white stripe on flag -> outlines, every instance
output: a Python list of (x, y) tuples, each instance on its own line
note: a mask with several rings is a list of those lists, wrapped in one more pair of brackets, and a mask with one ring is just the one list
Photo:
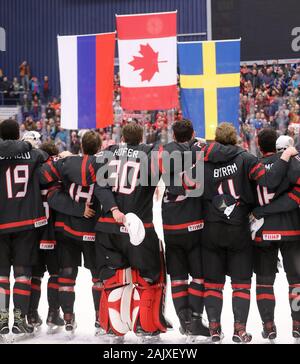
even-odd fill
[(78, 80), (77, 71), (77, 36), (71, 36), (63, 37), (59, 36), (58, 39), (59, 63), (60, 74), (61, 94), (61, 124), (63, 128), (68, 129), (78, 129), (78, 85), (77, 78)]

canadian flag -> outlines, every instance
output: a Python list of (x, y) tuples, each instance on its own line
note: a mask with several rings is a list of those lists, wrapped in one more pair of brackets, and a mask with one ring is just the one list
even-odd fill
[(168, 109), (176, 107), (178, 103), (177, 78), (177, 57), (176, 20), (177, 12), (169, 12), (167, 13), (139, 14), (135, 15), (117, 15), (118, 46), (119, 52), (120, 75), (121, 89), (121, 105), (123, 109), (132, 110), (147, 110)]

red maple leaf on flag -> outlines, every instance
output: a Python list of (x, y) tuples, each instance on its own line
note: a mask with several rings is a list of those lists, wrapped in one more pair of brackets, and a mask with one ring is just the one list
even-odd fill
[(159, 70), (158, 63), (167, 62), (165, 61), (158, 61), (159, 52), (155, 52), (152, 47), (148, 44), (144, 45), (140, 45), (140, 49), (139, 54), (140, 52), (141, 56), (133, 56), (133, 60), (128, 63), (134, 68), (134, 72), (138, 70), (143, 69), (141, 73), (140, 74), (142, 81), (149, 81), (153, 78), (155, 73), (160, 71)]

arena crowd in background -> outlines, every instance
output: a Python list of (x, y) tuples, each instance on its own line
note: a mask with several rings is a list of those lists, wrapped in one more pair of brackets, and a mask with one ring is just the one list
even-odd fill
[[(240, 109), (240, 145), (257, 155), (257, 145), (256, 138), (257, 134), (262, 128), (271, 127), (278, 131), (278, 134), (286, 134), (292, 136), (295, 141), (296, 148), (300, 150), (299, 132), (300, 120), (300, 64), (289, 64), (281, 65), (274, 61), (271, 65), (266, 62), (261, 65), (248, 66), (244, 64), (241, 68)], [(22, 134), (33, 130), (40, 133), (42, 141), (53, 141), (58, 147), (60, 151), (69, 150), (75, 154), (79, 153), (79, 147), (80, 131), (66, 131), (60, 127), (60, 99), (51, 93), (51, 82), (46, 74), (41, 81), (32, 73), (30, 65), (24, 60), (17, 71), (19, 75), (10, 80), (5, 75), (5, 70), (0, 69), (0, 105), (21, 105), (21, 112), (19, 118)], [(176, 110), (151, 112), (123, 111), (120, 105), (121, 96), (119, 75), (115, 75), (114, 84), (114, 106), (115, 121), (114, 126), (103, 130), (98, 130), (103, 140), (103, 148), (120, 141), (120, 129), (126, 123), (133, 120), (143, 123), (145, 131), (144, 137), (145, 143), (152, 143), (158, 140), (167, 142), (170, 137), (170, 126), (176, 120), (182, 119), (182, 113), (180, 109)]]

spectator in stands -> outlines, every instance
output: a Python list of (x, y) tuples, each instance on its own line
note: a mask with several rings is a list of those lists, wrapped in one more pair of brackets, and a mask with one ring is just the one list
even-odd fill
[(30, 88), (32, 96), (39, 96), (40, 94), (40, 86), (39, 81), (37, 77), (33, 76), (30, 82)]
[(37, 119), (39, 119), (41, 110), (41, 104), (39, 99), (37, 95), (36, 94), (33, 98), (32, 103), (32, 112), (33, 118), (36, 122)]
[(19, 102), (20, 92), (23, 90), (21, 85), (17, 77), (14, 77), (13, 79), (12, 86), (13, 98), (18, 102)]
[(71, 152), (73, 154), (79, 154), (80, 150), (80, 141), (79, 139), (76, 131), (72, 131), (71, 134), (70, 153)]
[(48, 76), (44, 76), (42, 86), (42, 90), (43, 104), (47, 104), (49, 100), (50, 94), (49, 80)]
[(57, 126), (57, 130), (58, 130), (55, 136), (55, 143), (59, 150), (59, 152), (61, 152), (67, 150), (67, 134), (66, 130), (65, 130), (59, 126)]
[(50, 101), (47, 106), (45, 111), (46, 115), (46, 116), (48, 119), (52, 119), (55, 115), (55, 111), (53, 107), (52, 108)]
[(3, 96), (4, 104), (7, 105), (9, 104), (9, 100), (11, 91), (12, 90), (12, 86), (7, 77), (5, 75), (0, 83), (0, 92), (2, 92)]
[(26, 131), (32, 131), (36, 130), (36, 124), (32, 118), (31, 116), (28, 116), (25, 121), (24, 123)]
[(22, 84), (24, 90), (27, 91), (29, 90), (30, 71), (30, 67), (27, 61), (23, 61), (21, 65), (19, 67), (21, 84)]
[(22, 103), (21, 101), (22, 108), (23, 122), (30, 114), (31, 116), (32, 104), (28, 98), (28, 94), (26, 92), (23, 96)]

